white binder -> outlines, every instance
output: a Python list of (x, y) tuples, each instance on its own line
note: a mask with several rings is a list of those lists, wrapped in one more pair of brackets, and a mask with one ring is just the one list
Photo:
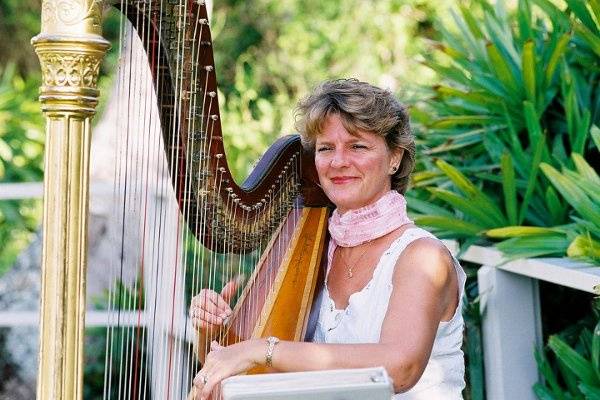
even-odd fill
[(353, 369), (269, 374), (234, 376), (223, 381), (221, 387), (223, 400), (350, 400), (390, 400), (393, 395), (393, 385), (386, 371), (382, 366), (377, 368)]

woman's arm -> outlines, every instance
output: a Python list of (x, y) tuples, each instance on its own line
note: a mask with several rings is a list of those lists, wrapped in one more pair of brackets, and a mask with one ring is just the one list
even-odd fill
[[(406, 391), (418, 381), (428, 361), (439, 322), (452, 316), (458, 300), (458, 286), (451, 256), (441, 242), (434, 239), (419, 239), (409, 245), (398, 260), (393, 277), (394, 286), (382, 328), (380, 342), (376, 344), (325, 344), (281, 341), (274, 349), (272, 361), (274, 369), (287, 372), (298, 371), (384, 366), (393, 380), (396, 392)], [(227, 377), (243, 372), (257, 365), (264, 365), (267, 347), (265, 339), (254, 339), (223, 348), (215, 343), (202, 369), (193, 382), (201, 390), (201, 396), (206, 399), (214, 386)]]

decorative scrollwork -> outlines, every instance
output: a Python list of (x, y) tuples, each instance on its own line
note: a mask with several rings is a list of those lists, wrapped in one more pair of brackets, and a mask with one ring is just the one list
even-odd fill
[(86, 54), (41, 54), (40, 59), (45, 86), (76, 87), (96, 88), (100, 65), (102, 57)]
[(69, 26), (78, 24), (87, 19), (91, 19), (94, 26), (99, 26), (101, 23), (102, 0), (45, 0), (42, 5), (42, 19), (44, 23), (52, 24), (58, 22)]

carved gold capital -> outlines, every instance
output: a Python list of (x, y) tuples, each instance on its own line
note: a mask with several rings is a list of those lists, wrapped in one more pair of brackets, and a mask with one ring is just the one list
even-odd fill
[(45, 112), (60, 111), (70, 111), (81, 114), (93, 114), (96, 106), (98, 97), (97, 82), (101, 62), (110, 44), (101, 36), (102, 0), (44, 0), (42, 4), (42, 32), (31, 40), (40, 60), (43, 78), (43, 85), (40, 89), (40, 98)]
[(80, 40), (40, 34), (32, 41), (40, 61), (43, 81), (40, 91), (40, 99), (44, 111), (70, 111), (84, 113), (94, 113), (99, 93), (97, 89), (97, 82), (101, 63), (105, 53), (109, 47), (109, 43), (101, 37), (88, 37)]

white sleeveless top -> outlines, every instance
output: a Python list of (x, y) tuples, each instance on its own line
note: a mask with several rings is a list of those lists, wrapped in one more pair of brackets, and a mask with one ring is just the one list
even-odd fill
[[(404, 249), (414, 240), (425, 237), (435, 238), (432, 234), (420, 228), (409, 228), (398, 237), (383, 254), (373, 273), (371, 281), (359, 292), (352, 294), (349, 299), (349, 304), (345, 310), (338, 310), (330, 297), (326, 283), (320, 295), (320, 310), (313, 338), (313, 342), (328, 343), (379, 343), (382, 324), (387, 311), (389, 300), (393, 287), (392, 279), (397, 260)], [(464, 375), (464, 357), (461, 348), (463, 336), (463, 322), (461, 307), (466, 275), (455, 258), (454, 264), (458, 279), (460, 301), (451, 320), (441, 321), (438, 327), (430, 357), (423, 374), (415, 386), (405, 393), (393, 395), (393, 400), (457, 400), (462, 399), (462, 391), (465, 386)], [(328, 252), (332, 255), (333, 247), (331, 245)]]

